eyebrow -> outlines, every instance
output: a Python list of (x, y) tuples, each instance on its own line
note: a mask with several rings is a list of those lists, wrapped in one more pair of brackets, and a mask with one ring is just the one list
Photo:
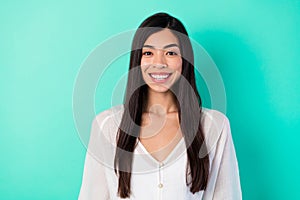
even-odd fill
[[(163, 47), (163, 49), (166, 49), (172, 47), (178, 47), (179, 49), (179, 46), (178, 45), (174, 43), (175, 44), (169, 44)], [(148, 48), (155, 49), (155, 47), (151, 45), (143, 45), (143, 48), (146, 48), (144, 47)]]

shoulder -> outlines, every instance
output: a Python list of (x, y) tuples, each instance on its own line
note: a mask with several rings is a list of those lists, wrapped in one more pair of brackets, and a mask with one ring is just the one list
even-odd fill
[(211, 109), (206, 108), (202, 108), (202, 120), (204, 128), (210, 128), (211, 126), (215, 127), (213, 128), (219, 131), (223, 131), (221, 130), (224, 129), (224, 127), (229, 125), (229, 121), (226, 115), (219, 111)]
[(202, 111), (202, 123), (203, 131), (205, 136), (205, 140), (207, 145), (210, 150), (214, 148), (218, 143), (222, 143), (227, 140), (227, 138), (231, 137), (230, 126), (229, 120), (228, 120), (227, 116), (219, 111), (205, 108), (203, 108)]
[(100, 128), (102, 127), (102, 128), (107, 125), (119, 125), (119, 124), (121, 120), (124, 109), (124, 107), (121, 103), (121, 105), (114, 106), (97, 114), (94, 119), (93, 122), (93, 123), (97, 123)]
[(89, 140), (88, 151), (91, 156), (98, 161), (103, 164), (109, 166), (113, 166), (113, 161), (111, 155), (114, 155), (114, 151), (116, 144), (115, 140), (122, 115), (123, 111), (123, 105), (117, 105), (119, 106), (114, 106), (97, 114), (94, 118), (92, 124)]
[(92, 124), (93, 130), (95, 130), (93, 134), (94, 134), (94, 137), (103, 137), (103, 136), (108, 140), (112, 142), (114, 142), (122, 117), (124, 109), (124, 105), (118, 105), (112, 107), (97, 114), (94, 118)]

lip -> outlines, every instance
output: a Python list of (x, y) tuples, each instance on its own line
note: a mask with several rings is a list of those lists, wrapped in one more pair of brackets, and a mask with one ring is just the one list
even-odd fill
[(171, 77), (172, 73), (158, 72), (160, 73), (148, 73), (149, 76), (153, 82), (158, 83), (163, 83), (167, 81), (169, 81), (167, 80)]

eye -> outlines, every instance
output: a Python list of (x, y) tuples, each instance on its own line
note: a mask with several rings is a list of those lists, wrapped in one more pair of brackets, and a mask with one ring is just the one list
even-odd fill
[(144, 54), (142, 55), (148, 56), (152, 55), (152, 52), (148, 51), (146, 51), (142, 53)]
[(168, 51), (167, 54), (168, 55), (172, 56), (177, 55), (178, 55), (176, 52), (172, 51)]

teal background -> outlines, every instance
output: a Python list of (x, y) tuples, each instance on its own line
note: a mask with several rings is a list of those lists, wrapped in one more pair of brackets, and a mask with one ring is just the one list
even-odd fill
[[(79, 193), (86, 149), (78, 137), (72, 113), (72, 95), (75, 79), (82, 63), (96, 46), (111, 36), (130, 29), (136, 28), (142, 20), (157, 11), (165, 11), (177, 17), (186, 25), (191, 37), (201, 44), (211, 56), (219, 68), (225, 84), (227, 99), (227, 115), (230, 121), (238, 159), (244, 199), (299, 199), (299, 163), (300, 95), (300, 60), (300, 0), (248, 0), (212, 1), (196, 0), (174, 1), (167, 0), (135, 1), (72, 1), (68, 0), (52, 1), (0, 1), (0, 86), (1, 92), (0, 115), (0, 199), (76, 199)], [(109, 107), (107, 95), (96, 93), (96, 113)], [(126, 72), (128, 64), (125, 57), (115, 62), (119, 64), (114, 73)], [(203, 99), (208, 100), (206, 89), (200, 89), (204, 94)]]

